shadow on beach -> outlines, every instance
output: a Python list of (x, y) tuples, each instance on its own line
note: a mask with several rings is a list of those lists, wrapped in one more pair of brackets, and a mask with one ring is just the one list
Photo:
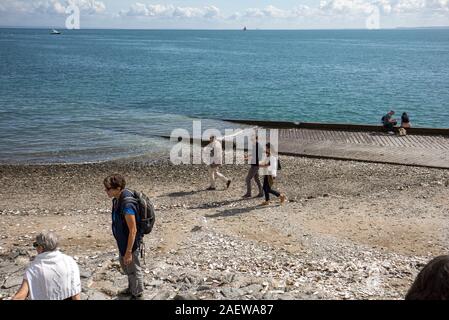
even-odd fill
[(253, 206), (244, 208), (238, 208), (226, 209), (216, 213), (215, 214), (205, 215), (206, 218), (210, 218), (227, 217), (250, 212), (254, 210), (263, 208), (263, 207), (259, 205), (257, 205)]
[(174, 192), (166, 194), (165, 196), (172, 197), (182, 197), (196, 194), (202, 192), (207, 191), (205, 190), (191, 190), (193, 191), (188, 191)]
[(244, 201), (248, 201), (248, 199), (244, 198), (238, 198), (240, 199), (223, 200), (225, 201), (215, 202), (207, 202), (199, 205), (195, 207), (190, 207), (190, 209), (203, 209), (216, 208), (229, 205), (234, 203)]

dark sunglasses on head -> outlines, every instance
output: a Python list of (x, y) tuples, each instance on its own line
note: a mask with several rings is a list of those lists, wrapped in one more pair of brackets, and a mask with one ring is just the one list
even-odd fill
[(36, 248), (40, 245), (36, 242), (34, 242), (33, 245), (34, 248)]

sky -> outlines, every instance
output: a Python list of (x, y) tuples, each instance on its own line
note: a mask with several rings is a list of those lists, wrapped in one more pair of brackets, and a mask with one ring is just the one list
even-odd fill
[[(28, 27), (61, 28), (72, 27), (87, 28), (136, 29), (240, 29), (245, 26), (250, 29), (377, 29), (407, 27), (449, 26), (449, 0), (280, 0), (274, 1), (256, 0), (125, 0), (0, 0), (0, 27)], [(79, 8), (79, 24), (74, 24)]]

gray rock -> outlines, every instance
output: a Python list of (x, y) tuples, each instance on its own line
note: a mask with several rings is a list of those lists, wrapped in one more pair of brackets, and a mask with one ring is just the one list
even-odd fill
[(23, 267), (12, 264), (10, 264), (5, 266), (1, 268), (0, 269), (0, 274), (4, 274), (9, 275), (13, 274), (21, 270), (22, 268)]
[(80, 296), (81, 300), (88, 300), (88, 296), (85, 292), (81, 292)]
[(88, 278), (92, 277), (92, 273), (89, 271), (84, 270), (80, 270), (80, 278), (84, 279), (88, 279)]
[(244, 292), (250, 294), (257, 293), (263, 290), (263, 289), (262, 285), (257, 284), (253, 284), (240, 289), (244, 291)]
[(152, 281), (147, 284), (147, 283), (144, 285), (149, 286), (157, 287), (163, 285), (164, 282), (160, 280), (154, 280)]
[(91, 290), (87, 299), (88, 300), (109, 300), (110, 298), (101, 292), (97, 291), (93, 291)]
[(170, 292), (164, 290), (159, 292), (151, 299), (156, 300), (167, 300), (170, 296)]
[(194, 295), (190, 293), (185, 293), (181, 294), (177, 294), (173, 299), (174, 300), (198, 300), (198, 298)]
[(201, 285), (196, 289), (199, 291), (211, 290), (212, 288), (212, 287), (205, 285)]
[(229, 299), (232, 298), (240, 297), (240, 296), (244, 295), (244, 292), (241, 290), (237, 288), (233, 288), (225, 287), (221, 289), (221, 294), (222, 292), (223, 296)]
[(16, 287), (22, 284), (23, 280), (23, 277), (15, 276), (11, 276), (13, 277), (9, 277), (5, 282), (2, 287), (3, 289), (7, 289), (11, 288)]
[(286, 293), (278, 296), (278, 300), (293, 300), (297, 299), (297, 298), (293, 296), (293, 295), (289, 293)]

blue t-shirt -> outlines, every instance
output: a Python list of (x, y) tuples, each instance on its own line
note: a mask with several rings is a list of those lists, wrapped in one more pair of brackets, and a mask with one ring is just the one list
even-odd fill
[[(129, 230), (125, 219), (125, 215), (132, 215), (136, 216), (136, 223), (138, 223), (136, 214), (137, 210), (136, 205), (129, 203), (125, 204), (122, 211), (120, 213), (118, 206), (118, 199), (113, 199), (112, 220), (112, 231), (117, 243), (119, 251), (121, 256), (124, 256), (126, 252), (128, 241)], [(139, 234), (137, 234), (132, 250), (134, 252), (138, 247), (139, 243), (141, 239)], [(124, 189), (121, 196), (122, 198), (127, 197), (132, 197), (133, 195), (128, 189)]]

